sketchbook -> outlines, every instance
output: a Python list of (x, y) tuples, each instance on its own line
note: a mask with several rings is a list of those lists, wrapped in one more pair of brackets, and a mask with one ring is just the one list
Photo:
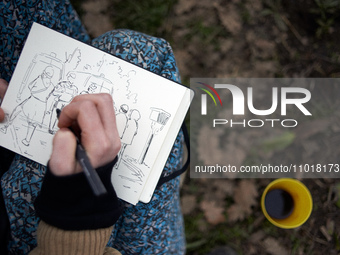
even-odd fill
[(6, 115), (5, 121), (0, 124), (0, 145), (41, 164), (46, 165), (52, 150), (52, 139), (57, 130), (57, 122), (56, 109), (61, 109), (71, 101), (75, 95), (87, 93), (109, 93), (113, 97), (118, 129), (122, 144), (118, 161), (112, 172), (112, 182), (118, 197), (134, 205), (139, 201), (149, 203), (162, 171), (192, 100), (192, 91), (184, 86), (116, 57), (34, 22), (12, 77), (2, 105)]

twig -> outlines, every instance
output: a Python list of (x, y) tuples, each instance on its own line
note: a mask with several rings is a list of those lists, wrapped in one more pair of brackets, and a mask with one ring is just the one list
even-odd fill
[(328, 242), (317, 237), (312, 238), (314, 239), (314, 241), (324, 245), (327, 245), (328, 247), (329, 243)]
[(288, 27), (289, 27), (292, 32), (300, 42), (301, 44), (305, 46), (306, 44), (307, 46), (307, 44), (306, 40), (302, 37), (291, 23), (284, 15), (280, 15), (282, 19)]

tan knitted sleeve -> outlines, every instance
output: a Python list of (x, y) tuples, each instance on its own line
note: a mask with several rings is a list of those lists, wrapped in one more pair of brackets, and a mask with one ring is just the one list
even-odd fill
[(112, 248), (107, 248), (106, 250), (106, 245), (112, 232), (112, 226), (107, 228), (100, 229), (94, 230), (72, 231), (63, 230), (47, 224), (43, 220), (39, 224), (37, 232), (37, 247), (32, 251), (31, 251), (30, 255), (61, 255), (59, 254), (68, 255), (113, 255), (111, 254), (117, 255), (121, 253)]
[(120, 252), (115, 249), (110, 247), (106, 247), (103, 255), (122, 255)]

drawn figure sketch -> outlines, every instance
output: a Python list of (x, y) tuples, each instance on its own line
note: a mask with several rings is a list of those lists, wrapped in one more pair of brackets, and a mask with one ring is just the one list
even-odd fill
[(126, 128), (127, 122), (128, 120), (127, 113), (129, 110), (129, 109), (128, 105), (124, 104), (120, 106), (119, 113), (116, 114), (116, 122), (118, 123), (117, 127), (118, 131), (118, 133), (121, 139), (122, 139), (123, 134)]
[(134, 109), (132, 110), (131, 110), (129, 119), (128, 120), (125, 129), (121, 138), (122, 147), (120, 151), (118, 156), (119, 160), (116, 165), (116, 169), (119, 166), (123, 157), (125, 149), (126, 149), (127, 145), (131, 145), (133, 142), (135, 136), (137, 135), (138, 131), (138, 122), (141, 116), (138, 110)]
[(8, 127), (19, 114), (23, 113), (26, 118), (28, 124), (27, 129), (26, 137), (21, 141), (25, 146), (29, 145), (32, 137), (37, 126), (42, 126), (43, 122), (46, 113), (47, 103), (49, 98), (52, 93), (54, 86), (51, 80), (53, 78), (54, 72), (53, 68), (51, 66), (47, 66), (39, 76), (31, 82), (28, 86), (30, 93), (29, 97), (27, 98), (15, 108), (9, 117), (8, 121), (2, 129), (1, 131), (5, 133)]
[(82, 92), (82, 94), (87, 93), (108, 93), (112, 95), (113, 95), (113, 89), (112, 82), (108, 79), (106, 79), (104, 74), (97, 75), (88, 73), (88, 76), (85, 82), (84, 83), (85, 91)]
[(50, 112), (49, 129), (49, 133), (53, 134), (57, 131), (55, 131), (56, 127), (57, 119), (56, 109), (60, 109), (60, 110), (69, 103), (70, 103), (74, 96), (75, 97), (78, 93), (78, 89), (74, 84), (74, 82), (76, 78), (76, 74), (74, 73), (69, 73), (67, 76), (67, 80), (65, 81), (60, 81), (56, 86), (53, 92), (54, 100), (54, 102), (49, 112)]

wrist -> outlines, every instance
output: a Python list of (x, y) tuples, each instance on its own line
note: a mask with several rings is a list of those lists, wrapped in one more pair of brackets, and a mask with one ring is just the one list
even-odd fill
[(49, 224), (65, 230), (76, 230), (93, 229), (107, 227), (114, 224), (121, 212), (118, 199), (111, 183), (111, 173), (115, 161), (97, 169), (98, 174), (104, 185), (108, 193), (97, 198), (93, 193), (83, 173), (78, 173), (66, 176), (57, 176), (52, 173), (48, 166), (42, 186), (41, 191), (35, 202), (35, 206), (38, 216), (43, 220)]

